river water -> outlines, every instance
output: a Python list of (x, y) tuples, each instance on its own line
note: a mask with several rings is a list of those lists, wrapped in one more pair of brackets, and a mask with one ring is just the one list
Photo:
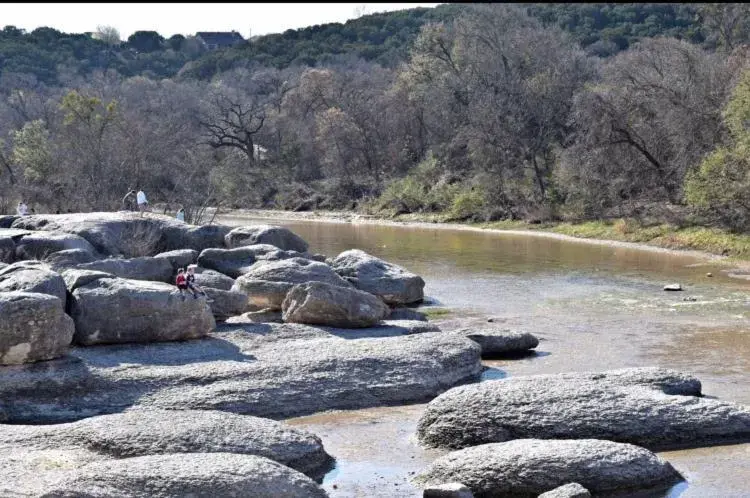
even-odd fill
[[(338, 222), (263, 220), (233, 216), (220, 219), (231, 226), (262, 223), (286, 226), (309, 242), (311, 251), (333, 256), (346, 249), (359, 248), (420, 274), (426, 282), (425, 294), (430, 297), (430, 305), (446, 308), (450, 313), (434, 321), (444, 326), (486, 323), (488, 318), (509, 328), (531, 332), (541, 339), (535, 355), (517, 359), (486, 361), (485, 380), (511, 376), (643, 366), (664, 366), (694, 374), (702, 381), (704, 394), (750, 406), (750, 281), (730, 277), (719, 265), (699, 256), (561, 240), (536, 236), (462, 230)], [(336, 467), (322, 483), (332, 497), (414, 497), (422, 495), (408, 480), (444, 451), (421, 449), (414, 437), (416, 425), (424, 404), (350, 411), (335, 411), (287, 420), (320, 436), (328, 452), (338, 459)], [(750, 444), (661, 452), (688, 480), (670, 490), (640, 496), (667, 497), (750, 497)], [(661, 289), (667, 283), (681, 283), (684, 292), (666, 292)]]

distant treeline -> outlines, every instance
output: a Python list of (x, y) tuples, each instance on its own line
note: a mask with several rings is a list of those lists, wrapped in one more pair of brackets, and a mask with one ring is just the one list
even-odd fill
[(330, 24), (259, 37), (232, 48), (208, 52), (196, 38), (176, 36), (165, 40), (154, 32), (136, 32), (123, 43), (112, 28), (100, 27), (94, 35), (65, 35), (45, 27), (27, 34), (7, 26), (0, 34), (0, 207), (8, 211), (20, 198), (49, 211), (117, 209), (123, 194), (134, 188), (145, 189), (151, 201), (185, 205), (189, 217), (207, 205), (293, 209), (358, 208), (392, 213), (440, 212), (454, 219), (588, 219), (627, 216), (749, 229), (750, 203), (745, 200), (750, 183), (750, 77), (747, 47), (750, 31), (750, 8), (741, 4), (448, 4), (437, 7), (371, 15), (343, 24)]

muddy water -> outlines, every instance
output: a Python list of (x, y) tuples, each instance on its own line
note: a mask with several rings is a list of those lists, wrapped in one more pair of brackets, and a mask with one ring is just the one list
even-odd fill
[[(488, 317), (506, 326), (532, 332), (542, 339), (535, 355), (521, 359), (486, 361), (485, 380), (520, 375), (657, 365), (694, 373), (703, 383), (705, 394), (750, 405), (750, 281), (730, 277), (719, 266), (697, 256), (565, 241), (522, 235), (381, 225), (270, 220), (293, 230), (311, 243), (311, 251), (332, 255), (349, 248), (358, 248), (404, 266), (425, 277), (425, 293), (452, 312), (439, 321), (446, 325), (486, 322)], [(325, 477), (324, 486), (333, 497), (373, 496), (392, 497), (421, 496), (408, 479), (444, 452), (419, 448), (413, 434), (424, 405), (406, 406), (319, 414), (288, 421), (320, 435), (328, 451), (337, 458), (337, 467)], [(689, 481), (653, 496), (734, 498), (750, 496), (750, 444), (662, 453)], [(224, 218), (222, 222), (235, 225), (265, 222), (246, 218)], [(661, 287), (672, 282), (681, 282), (685, 292), (664, 292)]]

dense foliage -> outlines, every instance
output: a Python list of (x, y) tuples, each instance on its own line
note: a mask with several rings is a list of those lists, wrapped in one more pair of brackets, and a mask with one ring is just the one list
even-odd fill
[(118, 209), (126, 191), (143, 187), (152, 201), (186, 206), (189, 216), (208, 205), (306, 210), (356, 208), (392, 213), (435, 212), (456, 220), (531, 219), (596, 219), (623, 216), (721, 224), (736, 229), (750, 229), (750, 209), (743, 197), (750, 173), (747, 151), (749, 8), (742, 4), (463, 4), (366, 16), (343, 24), (331, 24), (260, 37), (233, 48), (208, 52), (194, 38), (139, 31), (123, 42), (112, 28), (99, 27), (95, 36), (67, 35), (44, 27), (27, 34), (8, 26), (0, 34), (0, 208), (7, 211), (21, 197), (45, 210)]

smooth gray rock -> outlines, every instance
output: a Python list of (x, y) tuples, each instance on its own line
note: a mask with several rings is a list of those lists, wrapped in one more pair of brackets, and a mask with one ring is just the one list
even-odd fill
[(0, 263), (13, 263), (15, 260), (15, 244), (12, 238), (7, 236), (0, 236)]
[(669, 284), (664, 286), (663, 290), (666, 291), (681, 291), (683, 290), (680, 284), (678, 283), (672, 283), (674, 284)]
[(307, 251), (309, 245), (303, 239), (288, 229), (280, 226), (262, 225), (248, 226), (233, 228), (225, 237), (225, 244), (229, 249), (233, 248), (258, 244), (270, 244), (282, 250), (289, 250), (303, 253)]
[(34, 261), (22, 261), (10, 265), (0, 270), (0, 292), (18, 291), (47, 294), (57, 297), (64, 308), (65, 308), (67, 296), (65, 284), (61, 276), (57, 273), (52, 271), (47, 264)]
[(377, 334), (387, 329), (340, 329), (291, 324), (229, 325), (203, 339), (191, 341), (72, 348), (66, 358), (10, 369), (0, 369), (0, 420), (16, 423), (65, 422), (99, 414), (120, 412), (129, 407), (149, 408), (217, 410), (278, 419), (336, 409), (351, 409), (425, 401), (457, 384), (478, 379), (482, 369), (479, 346), (471, 340), (439, 332), (387, 337)]
[(337, 286), (348, 288), (353, 288), (351, 284), (340, 277), (326, 264), (302, 258), (292, 258), (278, 261), (268, 261), (258, 262), (236, 280), (233, 289), (243, 292), (248, 295), (248, 303), (261, 308), (280, 309), (288, 291), (297, 284), (312, 282), (322, 282)]
[(396, 265), (384, 261), (358, 249), (352, 249), (341, 253), (330, 263), (337, 273), (352, 283), (357, 288), (380, 297), (387, 303), (392, 305), (405, 304), (421, 301), (424, 297), (423, 290), (425, 283), (422, 278)]
[(507, 442), (485, 444), (452, 452), (436, 459), (428, 469), (414, 480), (427, 486), (448, 482), (462, 482), (478, 497), (504, 497), (535, 498), (541, 493), (570, 482), (580, 483), (594, 493), (609, 493), (670, 486), (683, 478), (670, 464), (648, 450), (634, 445), (594, 439), (561, 440), (521, 439)]
[(670, 370), (658, 368), (631, 368), (598, 373), (590, 372), (515, 377), (455, 388), (432, 400), (427, 406), (418, 424), (418, 434), (421, 442), (431, 446), (458, 448), (485, 443), (533, 437), (549, 439), (596, 438), (637, 444), (655, 450), (704, 445), (750, 439), (750, 409), (736, 404), (699, 397), (701, 387), (699, 379)]
[(310, 478), (299, 472), (264, 457), (226, 453), (180, 453), (182, 454), (155, 455), (95, 462), (67, 474), (59, 481), (46, 490), (45, 498), (142, 498), (146, 497), (159, 498), (189, 497), (194, 498), (235, 497), (274, 498), (321, 498), (329, 495)]
[(294, 251), (285, 251), (268, 244), (257, 244), (249, 246), (244, 246), (231, 249), (207, 249), (201, 252), (197, 262), (203, 267), (217, 271), (232, 278), (236, 278), (244, 274), (258, 261), (276, 261), (301, 257), (309, 259), (306, 254)]
[(389, 309), (380, 299), (368, 293), (351, 288), (320, 282), (309, 282), (296, 285), (289, 290), (282, 304), (282, 318), (285, 322), (324, 325), (345, 328), (360, 328), (373, 326), (388, 315)]
[(112, 258), (104, 259), (84, 264), (78, 265), (78, 269), (92, 270), (105, 272), (123, 278), (136, 280), (153, 281), (171, 283), (174, 271), (170, 260), (166, 258), (146, 257), (140, 257), (126, 259)]
[(93, 270), (88, 270), (73, 268), (62, 270), (61, 275), (69, 292), (72, 292), (79, 287), (86, 285), (102, 278), (115, 278), (114, 275), (104, 272)]
[(179, 249), (176, 250), (160, 253), (154, 256), (154, 258), (168, 259), (174, 271), (178, 270), (180, 268), (185, 268), (189, 265), (196, 263), (199, 255), (198, 251), (191, 249)]
[(450, 332), (462, 335), (471, 339), (478, 343), (482, 348), (482, 352), (483, 356), (488, 356), (523, 352), (537, 347), (540, 341), (532, 334), (525, 332), (520, 332), (502, 328), (489, 326), (491, 327), (458, 329)]
[(74, 234), (62, 232), (48, 231), (38, 231), (22, 237), (16, 244), (16, 259), (21, 260), (29, 259), (44, 260), (51, 254), (60, 251), (74, 249), (81, 250), (91, 254), (96, 252), (93, 246), (84, 238)]
[(333, 459), (324, 450), (321, 440), (313, 434), (274, 420), (211, 410), (171, 410), (149, 409), (92, 417), (70, 423), (47, 425), (0, 425), (0, 448), (4, 452), (17, 450), (83, 449), (113, 458), (125, 458), (158, 454), (181, 453), (232, 453), (262, 456), (286, 465), (315, 479), (320, 478), (330, 467)]
[(539, 495), (538, 498), (591, 498), (591, 493), (579, 483), (569, 483), (546, 492)]
[[(234, 290), (227, 291), (208, 287), (203, 289), (210, 300), (209, 305), (216, 321), (223, 321), (228, 318), (240, 315), (248, 310), (247, 294)], [(186, 294), (189, 295), (189, 290)]]
[(432, 486), (423, 490), (423, 498), (474, 498), (474, 496), (470, 489), (460, 483), (447, 483)]
[(231, 289), (235, 280), (215, 270), (205, 269), (201, 267), (197, 267), (195, 271), (195, 283), (202, 288), (213, 288), (227, 291)]
[(70, 345), (74, 331), (73, 321), (64, 312), (60, 300), (52, 295), (23, 292), (2, 292), (0, 296), (0, 353), (0, 365), (21, 364), (53, 359), (64, 355)]
[(405, 320), (428, 321), (426, 315), (423, 313), (413, 309), (405, 307), (397, 307), (392, 309), (390, 313), (387, 318), (390, 320)]
[(161, 252), (179, 249), (193, 249), (199, 251), (208, 247), (219, 247), (223, 245), (223, 238), (231, 228), (218, 225), (204, 226), (199, 227), (185, 224), (171, 217), (152, 213), (142, 216), (138, 213), (122, 211), (118, 212), (76, 213), (54, 215), (44, 214), (20, 217), (13, 222), (12, 228), (31, 230), (58, 231), (76, 234), (82, 237), (95, 247), (96, 251), (104, 255), (121, 256), (128, 258), (154, 255)]
[(89, 252), (81, 249), (70, 249), (56, 252), (49, 254), (44, 260), (51, 268), (57, 271), (83, 264), (92, 262), (96, 260), (96, 256)]
[(82, 345), (143, 342), (175, 341), (202, 337), (215, 328), (215, 321), (205, 298), (194, 299), (190, 297), (182, 300), (177, 288), (166, 283), (114, 278), (101, 278), (77, 287), (73, 292), (69, 311), (76, 324), (75, 343)]
[(282, 312), (278, 310), (263, 309), (258, 311), (249, 311), (236, 316), (231, 317), (226, 320), (227, 324), (242, 324), (265, 323), (283, 323)]

